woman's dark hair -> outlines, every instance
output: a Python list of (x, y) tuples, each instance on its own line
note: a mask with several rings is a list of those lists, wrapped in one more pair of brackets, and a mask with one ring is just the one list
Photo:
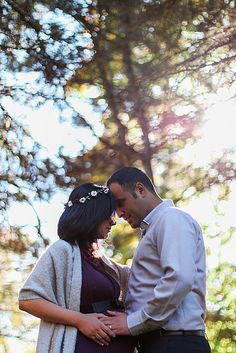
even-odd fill
[(151, 180), (144, 172), (137, 168), (133, 167), (123, 167), (112, 174), (112, 176), (108, 179), (107, 184), (109, 186), (113, 183), (115, 182), (121, 185), (135, 197), (137, 196), (134, 192), (135, 188), (137, 182), (141, 182), (152, 194), (156, 195), (156, 191), (154, 186)]
[(74, 189), (69, 196), (69, 200), (65, 206), (65, 209), (60, 218), (58, 224), (58, 237), (73, 244), (76, 243), (82, 247), (86, 248), (87, 247), (98, 238), (98, 227), (102, 221), (110, 218), (115, 209), (115, 201), (109, 189), (105, 187), (103, 187), (90, 183), (84, 183)]

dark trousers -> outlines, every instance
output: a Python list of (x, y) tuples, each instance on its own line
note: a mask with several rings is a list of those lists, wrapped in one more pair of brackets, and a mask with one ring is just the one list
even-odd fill
[(206, 338), (202, 336), (172, 336), (152, 337), (150, 340), (150, 337), (144, 337), (140, 336), (138, 352), (141, 353), (212, 353), (208, 342)]

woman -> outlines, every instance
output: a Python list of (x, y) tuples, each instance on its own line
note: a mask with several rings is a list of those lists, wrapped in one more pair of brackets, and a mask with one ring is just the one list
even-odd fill
[(130, 336), (116, 336), (111, 327), (107, 326), (98, 319), (105, 316), (107, 310), (122, 310), (121, 304), (126, 291), (128, 272), (128, 267), (119, 265), (100, 254), (97, 240), (106, 238), (111, 228), (115, 223), (114, 218), (115, 202), (108, 188), (89, 183), (85, 183), (73, 190), (58, 223), (58, 233), (60, 240), (49, 246), (40, 258), (21, 290), (19, 296), (19, 308), (41, 319), (36, 353), (125, 353), (134, 353), (135, 338)]

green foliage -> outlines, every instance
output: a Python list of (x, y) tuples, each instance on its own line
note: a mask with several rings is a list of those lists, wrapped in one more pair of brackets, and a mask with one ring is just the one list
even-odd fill
[(212, 353), (232, 353), (235, 351), (236, 341), (236, 325), (235, 321), (236, 307), (236, 267), (228, 263), (221, 263), (220, 265), (209, 273), (207, 281), (208, 295), (207, 308), (208, 306), (207, 323), (207, 330), (209, 339), (211, 343)]
[[(154, 177), (153, 166), (154, 162), (163, 164), (168, 168), (173, 156), (188, 143), (195, 141), (198, 136), (201, 119), (206, 103), (202, 97), (218, 87), (233, 82), (235, 57), (234, 39), (235, 31), (234, 1), (199, 1), (173, 0), (149, 1), (137, 0), (119, 1), (73, 1), (65, 3), (58, 1), (34, 1), (26, 2), (9, 0), (3, 2), (1, 19), (2, 35), (0, 43), (3, 50), (1, 70), (3, 74), (1, 85), (3, 92), (22, 103), (27, 102), (37, 106), (51, 98), (60, 109), (62, 119), (70, 119), (76, 125), (90, 130), (91, 134), (98, 138), (99, 142), (93, 150), (86, 153), (86, 145), (79, 151), (78, 158), (73, 159), (61, 152), (59, 156), (64, 160), (66, 178), (57, 174), (56, 181), (60, 187), (94, 178), (103, 180), (100, 175), (108, 174), (120, 166), (133, 164), (143, 167), (150, 176)], [(91, 105), (98, 121), (93, 123), (78, 107), (78, 99), (82, 99)], [(34, 73), (35, 77), (33, 82), (25, 78), (24, 86), (17, 74), (20, 70), (26, 73)], [(97, 132), (97, 123), (103, 124), (104, 130), (103, 134)], [(16, 73), (10, 85), (8, 77), (11, 73)], [(50, 172), (56, 169), (53, 163), (50, 167)], [(90, 88), (96, 94), (89, 92)]]
[[(0, 248), (13, 248), (17, 253), (22, 253), (28, 248), (29, 242), (22, 229), (16, 225), (11, 226), (9, 224), (7, 211), (12, 202), (27, 202), (34, 210), (33, 201), (37, 199), (43, 199), (48, 200), (52, 192), (52, 177), (48, 172), (50, 163), (48, 159), (42, 159), (41, 150), (39, 144), (35, 142), (19, 120), (12, 118), (0, 103), (0, 158), (1, 162), (0, 179), (0, 231), (1, 235), (0, 244)], [(36, 215), (38, 221), (37, 230), (40, 237), (38, 243), (35, 243), (35, 252), (37, 252), (37, 248), (43, 245), (47, 245), (49, 241), (42, 236), (40, 219)]]
[(118, 221), (116, 226), (117, 227), (113, 228), (111, 238), (107, 239), (104, 245), (106, 251), (108, 255), (112, 256), (114, 260), (120, 263), (124, 264), (131, 265), (133, 256), (139, 240), (137, 232), (132, 229), (127, 223), (122, 221)]
[(47, 160), (42, 160), (40, 153), (40, 146), (32, 138), (29, 133), (17, 119), (13, 119), (1, 105), (0, 110), (0, 131), (1, 163), (2, 161), (0, 176), (1, 184), (0, 188), (1, 197), (1, 201), (0, 205), (1, 209), (8, 207), (11, 201), (25, 201), (30, 199), (28, 195), (33, 195), (37, 198), (41, 198), (48, 199), (52, 192), (51, 188), (50, 177), (47, 172)]
[[(61, 155), (66, 164), (66, 175), (70, 177), (72, 183), (92, 179), (104, 181), (104, 175), (108, 176), (116, 169), (124, 165), (135, 165), (142, 168), (153, 178), (155, 177), (155, 166), (161, 165), (164, 172), (161, 178), (182, 181), (182, 177), (191, 166), (181, 166), (181, 160), (175, 155), (189, 143), (195, 142), (199, 135), (202, 114), (206, 105), (202, 95), (214, 90), (219, 84), (232, 83), (231, 70), (236, 60), (232, 47), (235, 24), (232, 7), (233, 2), (218, 2), (172, 1), (130, 1), (100, 1), (87, 9), (89, 14), (86, 19), (90, 26), (84, 25), (91, 40), (91, 50), (94, 54), (91, 60), (84, 59), (82, 66), (78, 68), (66, 86), (66, 96), (76, 95), (87, 88), (87, 97), (83, 99), (93, 106), (94, 112), (98, 113), (104, 126), (104, 131), (97, 144), (90, 152), (83, 151), (74, 159)], [(202, 191), (215, 183), (219, 183), (219, 172), (224, 173), (225, 169), (221, 168), (216, 160), (213, 166), (203, 170), (196, 169), (191, 173), (193, 177), (185, 181), (184, 190), (195, 184), (196, 193)], [(91, 126), (85, 116), (88, 129), (96, 133), (96, 127)], [(208, 174), (211, 167), (216, 172), (214, 179)], [(95, 96), (89, 93), (92, 88), (98, 90)], [(175, 199), (180, 198), (182, 189), (181, 189)], [(225, 81), (221, 78), (224, 71)], [(232, 174), (233, 165), (229, 166)], [(163, 186), (163, 194), (167, 187)], [(231, 175), (230, 180), (236, 175)]]
[[(5, 353), (9, 352), (9, 348), (13, 339), (19, 340), (26, 343), (26, 346), (31, 347), (36, 342), (32, 338), (31, 334), (32, 330), (38, 327), (38, 320), (29, 320), (28, 315), (23, 313), (18, 310), (18, 292), (27, 275), (32, 267), (32, 256), (30, 251), (26, 253), (25, 249), (22, 248), (22, 244), (16, 238), (14, 244), (7, 248), (1, 244), (0, 249), (1, 264), (0, 275), (1, 288), (0, 295), (0, 309), (1, 313), (0, 330), (0, 352)], [(1, 232), (0, 237), (2, 243), (2, 234)], [(19, 252), (21, 256), (19, 258)], [(10, 337), (11, 341), (8, 341)]]

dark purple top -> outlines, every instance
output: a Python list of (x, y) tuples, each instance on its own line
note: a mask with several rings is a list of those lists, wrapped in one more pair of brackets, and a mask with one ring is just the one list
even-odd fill
[[(81, 300), (81, 306), (88, 305), (94, 302), (106, 300), (111, 300), (119, 297), (120, 289), (119, 284), (111, 277), (106, 273), (101, 262), (97, 265), (92, 264), (86, 260), (82, 256), (82, 277)], [(100, 346), (90, 339), (82, 334), (80, 331), (78, 331), (76, 345), (74, 353), (134, 353), (134, 347), (136, 342), (136, 338), (132, 336), (118, 336), (115, 338), (113, 338), (108, 346)]]

